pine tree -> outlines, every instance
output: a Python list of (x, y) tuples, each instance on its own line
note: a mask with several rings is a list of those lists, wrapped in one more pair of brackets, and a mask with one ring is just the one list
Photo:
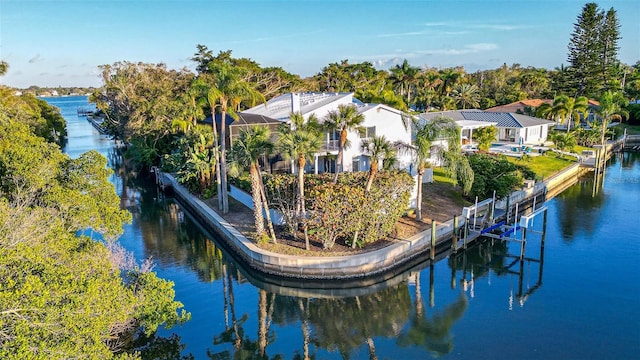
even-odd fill
[(574, 25), (574, 31), (570, 38), (568, 60), (571, 65), (572, 78), (577, 89), (577, 95), (593, 96), (597, 92), (601, 69), (598, 65), (600, 57), (602, 53), (602, 44), (599, 35), (604, 16), (601, 10), (599, 10), (596, 3), (587, 3), (583, 8), (582, 13), (578, 16), (577, 21)]
[(620, 27), (616, 12), (612, 7), (606, 12), (598, 7), (596, 3), (587, 3), (578, 17), (568, 46), (569, 50), (568, 59), (571, 65), (571, 76), (576, 92), (576, 96), (583, 96), (593, 97), (602, 92), (618, 86), (617, 82), (620, 76), (617, 55), (619, 47), (617, 42), (620, 38)]
[(616, 71), (619, 62), (617, 58), (618, 48), (619, 50), (618, 41), (620, 38), (620, 25), (618, 21), (616, 11), (611, 7), (607, 12), (603, 20), (602, 29), (600, 34), (602, 43), (601, 70), (603, 85), (603, 91), (612, 90), (613, 88), (618, 89), (620, 85), (618, 81), (617, 85), (614, 80), (619, 80), (620, 74)]

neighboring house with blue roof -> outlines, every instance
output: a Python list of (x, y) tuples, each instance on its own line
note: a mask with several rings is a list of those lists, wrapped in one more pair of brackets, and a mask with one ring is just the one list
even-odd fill
[[(409, 143), (411, 139), (411, 127), (405, 127), (403, 122), (404, 116), (403, 112), (383, 104), (366, 104), (353, 97), (355, 93), (330, 93), (310, 92), (308, 93), (287, 93), (271, 99), (264, 104), (258, 105), (242, 112), (242, 114), (250, 114), (263, 116), (285, 122), (289, 122), (289, 117), (292, 112), (300, 112), (307, 120), (313, 113), (321, 123), (325, 116), (331, 111), (337, 110), (339, 105), (352, 105), (364, 116), (363, 131), (349, 132), (347, 137), (351, 145), (344, 153), (343, 171), (367, 171), (370, 167), (370, 158), (360, 150), (362, 141), (377, 135), (384, 135), (389, 142), (400, 141)], [(305, 172), (312, 173), (335, 172), (335, 161), (338, 150), (339, 133), (326, 131), (324, 145), (321, 151), (315, 155), (314, 161), (308, 163)], [(411, 159), (409, 155), (402, 154), (397, 156), (397, 166), (402, 169), (410, 169)]]
[(479, 121), (494, 124), (498, 129), (497, 142), (508, 143), (526, 145), (539, 145), (546, 142), (549, 133), (549, 129), (555, 126), (555, 122), (522, 114), (503, 112), (490, 112), (479, 110), (455, 110), (451, 111), (433, 112), (420, 114), (420, 118), (427, 121), (439, 116), (449, 117), (459, 123), (463, 121)]

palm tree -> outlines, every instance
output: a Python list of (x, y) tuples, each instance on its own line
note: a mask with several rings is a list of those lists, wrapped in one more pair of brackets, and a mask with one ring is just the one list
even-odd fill
[(586, 117), (586, 115), (588, 108), (588, 98), (584, 96), (574, 98), (564, 95), (559, 95), (554, 100), (551, 112), (561, 119), (560, 123), (563, 124), (567, 118), (568, 120), (567, 131), (571, 130), (570, 129), (572, 119), (577, 118), (579, 123), (581, 115)]
[[(278, 131), (279, 135), (278, 147), (282, 155), (290, 159), (295, 159), (297, 163), (298, 173), (298, 217), (302, 219), (305, 215), (304, 176), (304, 169), (307, 160), (312, 160), (315, 154), (321, 149), (322, 143), (322, 136), (320, 130), (320, 126), (316, 117), (312, 114), (306, 122), (301, 113), (290, 113), (291, 125), (284, 125), (280, 127)], [(308, 237), (305, 236), (306, 249), (309, 250), (310, 246)]]
[(342, 169), (344, 150), (347, 143), (347, 132), (352, 131), (359, 130), (364, 120), (364, 115), (358, 112), (358, 111), (354, 105), (340, 104), (337, 110), (330, 111), (325, 118), (325, 125), (327, 129), (340, 132), (339, 146), (334, 183), (337, 183), (337, 178)]
[(628, 112), (621, 107), (626, 103), (624, 96), (619, 92), (613, 92), (609, 90), (602, 94), (599, 100), (600, 102), (598, 113), (602, 122), (601, 143), (603, 151), (603, 155), (600, 161), (601, 161), (603, 165), (606, 160), (606, 151), (605, 134), (611, 120), (615, 118), (619, 119), (628, 116)]
[(427, 122), (422, 122), (414, 121), (412, 125), (415, 127), (415, 140), (413, 144), (409, 144), (398, 142), (395, 144), (399, 151), (409, 153), (413, 156), (413, 161), (417, 169), (417, 183), (416, 220), (422, 220), (422, 179), (426, 169), (430, 167), (431, 150), (433, 142), (438, 139), (445, 139), (454, 142), (459, 138), (459, 131), (456, 124), (452, 119), (444, 117), (437, 117)]
[(568, 133), (560, 132), (553, 132), (550, 137), (554, 143), (557, 149), (561, 152), (567, 151), (572, 151), (577, 144), (575, 137), (572, 133), (566, 132)]
[(450, 333), (452, 327), (464, 314), (468, 306), (468, 300), (462, 291), (456, 301), (448, 305), (441, 311), (433, 314), (430, 318), (421, 313), (415, 312), (408, 328), (397, 340), (399, 346), (403, 347), (412, 346), (417, 346), (424, 347), (430, 351), (433, 357), (438, 357), (450, 353), (453, 348), (453, 337)]
[(214, 65), (212, 71), (215, 84), (209, 91), (210, 103), (218, 104), (221, 112), (220, 151), (220, 157), (219, 161), (220, 165), (222, 204), (222, 209), (223, 213), (228, 213), (227, 173), (226, 164), (226, 115), (228, 114), (234, 119), (238, 119), (237, 110), (242, 102), (248, 102), (251, 107), (258, 102), (265, 102), (264, 96), (257, 91), (246, 81), (242, 77), (241, 69), (225, 62)]
[(215, 166), (210, 170), (215, 171), (216, 181), (216, 186), (218, 201), (218, 209), (222, 211), (223, 207), (221, 184), (219, 143), (219, 139), (215, 119), (216, 98), (213, 91), (214, 86), (211, 84), (214, 82), (210, 75), (201, 75), (191, 86), (201, 95), (199, 96), (205, 98), (209, 105), (212, 119), (212, 126), (214, 142), (213, 153), (215, 160)]
[(242, 131), (237, 139), (235, 139), (231, 151), (231, 169), (236, 170), (240, 167), (249, 169), (252, 196), (254, 204), (254, 222), (258, 239), (265, 234), (263, 211), (264, 208), (267, 217), (267, 221), (272, 238), (275, 244), (276, 240), (270, 217), (269, 209), (264, 194), (264, 186), (262, 182), (260, 169), (258, 161), (263, 156), (270, 154), (273, 150), (274, 146), (270, 139), (270, 132), (268, 128), (263, 126), (254, 126)]
[(451, 91), (456, 83), (464, 74), (464, 70), (460, 68), (447, 68), (445, 69), (440, 69), (439, 74), (441, 79), (440, 86), (440, 96), (449, 96)]
[(456, 101), (456, 105), (457, 104), (461, 105), (464, 110), (468, 106), (474, 108), (478, 108), (479, 104), (480, 96), (479, 89), (476, 85), (468, 84), (459, 84), (453, 91), (453, 97)]
[(366, 185), (365, 191), (369, 192), (376, 174), (378, 173), (380, 163), (387, 159), (395, 157), (395, 151), (394, 151), (391, 143), (383, 136), (375, 136), (369, 140), (362, 141), (361, 148), (362, 152), (370, 157), (370, 167), (368, 179)]
[(433, 68), (428, 68), (421, 72), (419, 79), (418, 93), (417, 95), (419, 99), (418, 101), (425, 111), (428, 111), (434, 101), (437, 100), (438, 94), (436, 90), (441, 84), (442, 80), (439, 73)]
[(410, 66), (406, 58), (401, 65), (397, 65), (390, 70), (391, 74), (390, 78), (392, 79), (394, 85), (400, 88), (400, 96), (407, 96), (407, 105), (411, 105), (411, 88), (415, 85), (419, 75), (420, 69), (417, 67)]
[(553, 108), (551, 104), (547, 103), (544, 103), (537, 107), (535, 111), (535, 115), (536, 117), (550, 120), (554, 119), (554, 117)]
[(408, 108), (403, 99), (399, 96), (395, 94), (392, 90), (388, 89), (384, 89), (380, 91), (377, 89), (367, 89), (364, 91), (358, 91), (355, 96), (362, 101), (366, 103), (370, 103), (383, 104), (388, 105), (394, 108), (399, 110), (406, 111)]

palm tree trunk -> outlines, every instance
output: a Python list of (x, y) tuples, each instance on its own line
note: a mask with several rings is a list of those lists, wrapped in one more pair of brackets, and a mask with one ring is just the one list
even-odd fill
[[(370, 170), (368, 179), (366, 184), (365, 193), (369, 193), (374, 179), (376, 174), (378, 171), (378, 165), (377, 160), (374, 159), (375, 162), (370, 163)], [(352, 244), (352, 248), (354, 248), (355, 249), (359, 235), (359, 230), (355, 230), (354, 236)]]
[(220, 166), (219, 139), (218, 140), (217, 128), (215, 122), (215, 113), (213, 105), (211, 112), (212, 118), (212, 125), (214, 136), (214, 155), (216, 162), (215, 168), (211, 170), (215, 171), (216, 179), (216, 187), (218, 199), (218, 206), (219, 210), (223, 210), (222, 201), (221, 185)]
[(420, 273), (419, 271), (415, 273), (415, 309), (416, 315), (418, 318), (422, 318), (424, 313), (424, 305), (422, 300), (421, 287), (420, 277)]
[[(602, 168), (603, 171), (604, 168), (607, 160), (606, 156), (607, 150), (605, 138), (605, 134), (607, 127), (607, 121), (606, 117), (603, 116), (602, 125), (601, 139), (602, 151), (602, 155), (600, 163), (599, 165), (597, 166)], [(599, 168), (598, 171), (601, 171)]]
[(416, 207), (416, 219), (417, 221), (421, 221), (422, 217), (422, 180), (424, 172), (424, 169), (420, 169), (418, 170), (417, 181), (417, 186)]
[(376, 360), (378, 359), (376, 354), (375, 345), (373, 339), (370, 337), (369, 336), (366, 340), (369, 350), (369, 359), (372, 360)]
[(235, 310), (235, 299), (233, 289), (233, 279), (230, 273), (228, 273), (228, 277), (227, 282), (229, 289), (228, 293), (229, 295), (229, 303), (231, 312), (231, 316), (234, 333), (234, 348), (236, 351), (240, 349), (242, 344), (242, 338), (240, 334), (238, 323)]
[(303, 360), (309, 360), (309, 354), (310, 332), (308, 326), (308, 314), (307, 316), (308, 309), (308, 305), (306, 309), (305, 308), (301, 298), (298, 298), (298, 305), (301, 312), (301, 323), (303, 338)]
[(303, 154), (298, 157), (298, 184), (299, 194), (300, 216), (303, 216), (306, 212), (305, 206), (304, 189), (304, 167), (306, 162)]
[(340, 136), (339, 148), (338, 157), (336, 163), (336, 170), (334, 179), (334, 183), (337, 183), (338, 173), (342, 171), (343, 164), (344, 148), (346, 142), (347, 136), (347, 132), (345, 128), (342, 128)]
[(304, 167), (306, 161), (304, 155), (300, 155), (298, 159), (298, 175), (299, 201), (300, 211), (298, 217), (303, 220), (304, 226), (305, 246), (306, 250), (310, 250), (310, 246), (307, 228), (306, 219), (306, 212), (304, 192)]
[(267, 343), (267, 295), (265, 290), (259, 289), (259, 299), (258, 322), (259, 326), (258, 331), (258, 341), (259, 351), (261, 358), (265, 358), (266, 349)]
[(374, 163), (373, 161), (370, 165), (370, 171), (365, 190), (366, 193), (370, 192), (371, 187), (376, 174), (377, 174), (378, 170), (378, 165), (377, 160), (373, 160), (377, 162)]
[(258, 237), (259, 237), (265, 232), (264, 225), (264, 221), (262, 209), (261, 192), (259, 173), (256, 168), (253, 164), (250, 167), (250, 179), (252, 191), (252, 197), (254, 205), (254, 223)]
[(270, 212), (266, 195), (264, 188), (264, 186), (260, 172), (259, 166), (256, 162), (254, 165), (256, 169), (258, 176), (259, 186), (260, 190), (260, 194), (262, 205), (266, 215), (267, 224), (269, 229), (270, 235), (274, 243), (277, 243), (277, 240), (271, 219)]
[(335, 172), (334, 177), (334, 183), (337, 183), (338, 175), (339, 174), (342, 163), (342, 159), (344, 150), (342, 144), (339, 144), (339, 149), (338, 154), (336, 160)]
[(222, 276), (223, 296), (224, 301), (223, 302), (223, 310), (225, 321), (225, 330), (226, 332), (229, 328), (229, 309), (228, 292), (226, 283), (227, 279), (227, 271), (226, 264), (223, 264), (222, 267), (223, 272)]
[(228, 200), (227, 181), (226, 158), (226, 109), (223, 104), (221, 115), (221, 128), (220, 139), (221, 143), (220, 166), (221, 175), (222, 205), (222, 211), (225, 215), (229, 210)]

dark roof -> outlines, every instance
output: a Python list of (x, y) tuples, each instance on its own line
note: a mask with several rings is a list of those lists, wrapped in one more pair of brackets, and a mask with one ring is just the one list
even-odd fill
[[(239, 112), (238, 115), (238, 119), (234, 119), (228, 114), (226, 114), (226, 125), (229, 126), (234, 125), (232, 126), (239, 125), (239, 126), (246, 125), (273, 124), (279, 124), (283, 122), (263, 115)], [(216, 124), (221, 124), (221, 116), (220, 112), (215, 114)], [(209, 116), (202, 121), (207, 124), (211, 124), (211, 116)]]
[(481, 121), (495, 123), (497, 127), (508, 128), (519, 128), (540, 125), (549, 125), (554, 124), (554, 122), (521, 114), (501, 112), (490, 112), (478, 110), (455, 110), (453, 111), (449, 111), (426, 113), (421, 114), (420, 117), (429, 120), (439, 116), (443, 116), (451, 118), (454, 120), (468, 120)]

